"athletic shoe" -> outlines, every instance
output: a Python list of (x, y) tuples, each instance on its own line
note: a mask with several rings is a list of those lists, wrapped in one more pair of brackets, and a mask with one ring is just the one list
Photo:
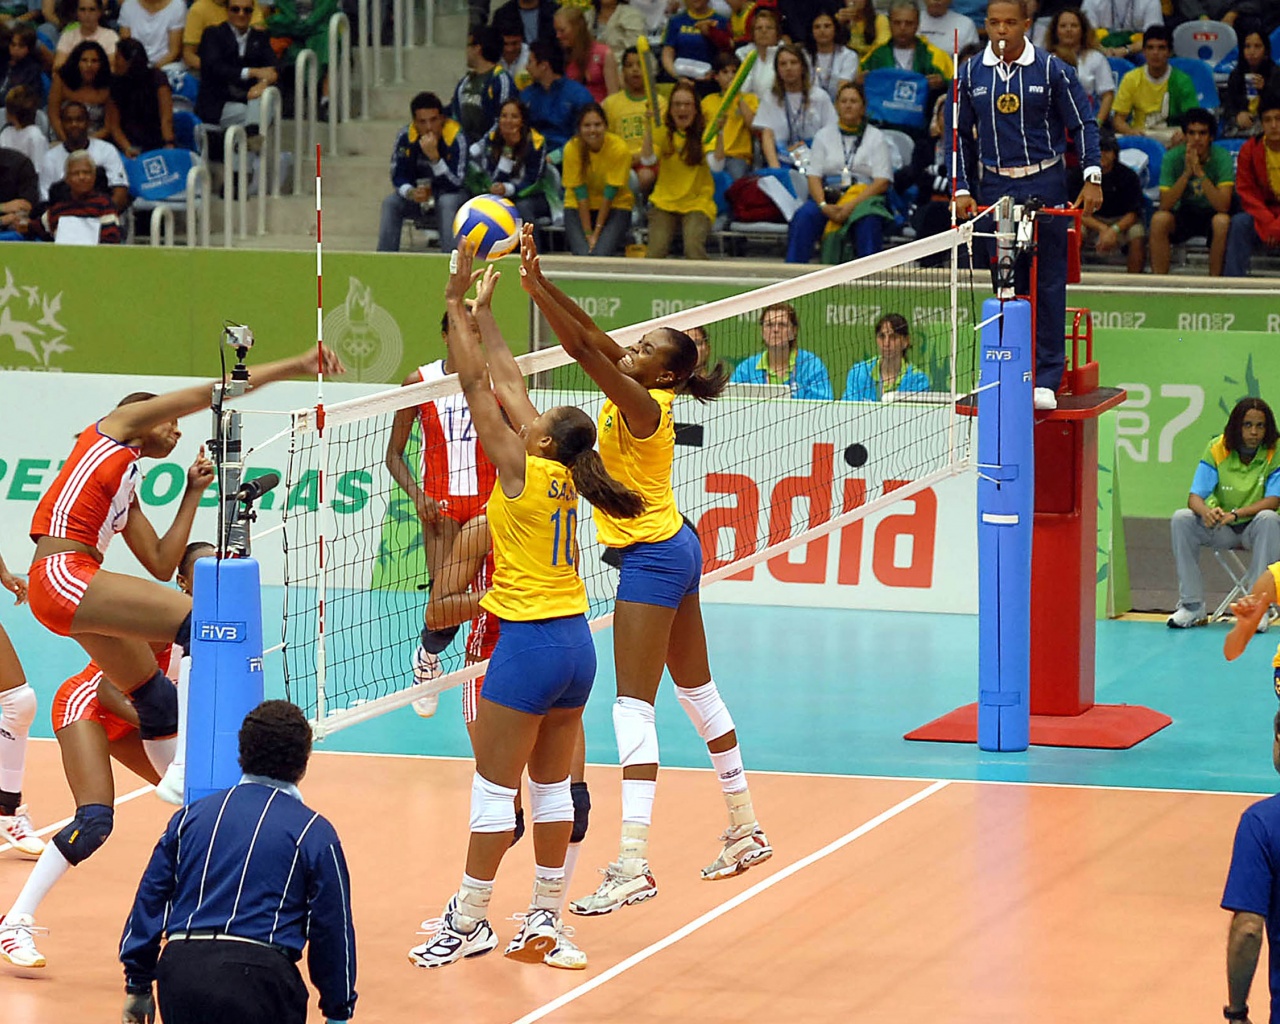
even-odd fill
[(658, 894), (656, 882), (646, 863), (642, 871), (634, 874), (625, 873), (621, 864), (612, 863), (605, 869), (601, 869), (604, 879), (594, 893), (570, 903), (569, 908), (571, 912), (580, 916), (596, 916), (610, 913), (621, 907), (646, 900)]
[(452, 899), (443, 918), (436, 921), (424, 922), (424, 926), (438, 926), (425, 943), (413, 947), (408, 954), (409, 960), (417, 966), (425, 968), (438, 968), (465, 958), (476, 957), (489, 953), (498, 945), (498, 939), (487, 919), (481, 920), (470, 933), (460, 931), (455, 924), (455, 905)]
[(0, 815), (0, 840), (7, 841), (20, 853), (28, 857), (39, 858), (46, 845), (35, 833), (27, 812), (27, 806), (18, 806), (14, 815)]
[(544, 963), (552, 967), (569, 970), (584, 970), (588, 965), (587, 954), (574, 944), (570, 938), (573, 934), (573, 928), (557, 921), (557, 942), (555, 948), (544, 957)]
[(36, 929), (31, 915), (16, 915), (11, 919), (7, 917), (0, 921), (0, 958), (15, 967), (34, 969), (44, 968), (47, 962), (45, 957), (36, 949), (33, 937), (36, 931), (44, 932), (44, 929)]
[(1180, 605), (1167, 620), (1167, 626), (1171, 628), (1184, 629), (1206, 625), (1209, 621), (1203, 604), (1193, 609)]
[[(429, 682), (442, 674), (441, 662), (437, 654), (430, 653), (420, 643), (415, 650), (412, 660), (412, 672), (415, 683), (421, 684)], [(431, 694), (416, 699), (412, 703), (413, 710), (421, 717), (426, 718), (432, 717), (438, 709), (439, 694)]]
[(1260, 634), (1267, 632), (1273, 620), (1273, 609), (1268, 608), (1259, 621), (1256, 628), (1256, 633)]
[(1040, 411), (1049, 411), (1056, 410), (1057, 406), (1057, 399), (1054, 390), (1046, 387), (1035, 387), (1033, 391), (1033, 405), (1035, 410)]
[(160, 781), (156, 787), (156, 794), (164, 802), (177, 806), (183, 806), (185, 795), (185, 765), (174, 762), (169, 765)]
[(740, 828), (727, 830), (721, 837), (723, 848), (717, 859), (701, 871), (703, 880), (715, 880), (727, 878), (740, 874), (753, 866), (769, 859), (773, 852), (765, 834), (758, 824), (752, 823)]
[(557, 916), (554, 911), (542, 908), (532, 909), (517, 917), (521, 922), (521, 927), (504, 952), (505, 957), (524, 963), (542, 963), (555, 949), (560, 939)]

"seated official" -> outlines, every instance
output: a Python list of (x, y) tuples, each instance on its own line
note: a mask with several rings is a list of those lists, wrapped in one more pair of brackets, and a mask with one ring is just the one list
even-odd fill
[(1273, 411), (1261, 398), (1243, 398), (1234, 406), (1222, 434), (1210, 441), (1196, 469), (1186, 507), (1175, 512), (1171, 521), (1172, 546), (1179, 580), (1179, 603), (1167, 622), (1170, 628), (1188, 628), (1207, 623), (1200, 559), (1201, 548), (1242, 549), (1251, 552), (1249, 579), (1257, 579), (1269, 565), (1280, 558), (1280, 458), (1277, 454), (1277, 441), (1280, 437)]
[(1195, 237), (1204, 236), (1210, 240), (1209, 271), (1213, 277), (1223, 273), (1235, 174), (1232, 156), (1225, 148), (1212, 144), (1217, 121), (1208, 111), (1198, 108), (1188, 112), (1183, 121), (1186, 142), (1169, 151), (1162, 161), (1160, 177), (1160, 208), (1153, 214), (1151, 222), (1151, 266), (1154, 274), (1168, 274), (1171, 263), (1171, 246)]
[(876, 343), (880, 355), (855, 364), (848, 373), (843, 401), (879, 401), (889, 393), (921, 392), (930, 390), (930, 382), (926, 373), (911, 365), (907, 358), (911, 343), (910, 326), (905, 317), (894, 312), (881, 317), (876, 325)]
[(760, 319), (764, 349), (759, 357), (749, 357), (738, 364), (731, 378), (731, 383), (784, 384), (790, 387), (792, 397), (797, 399), (832, 400), (833, 394), (828, 372), (819, 356), (798, 346), (799, 318), (794, 306), (788, 303), (774, 303), (762, 310)]

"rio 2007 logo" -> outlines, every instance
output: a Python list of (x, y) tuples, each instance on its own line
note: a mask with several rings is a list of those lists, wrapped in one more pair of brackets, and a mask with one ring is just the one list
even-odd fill
[(11, 269), (5, 266), (3, 273), (4, 281), (0, 294), (0, 369), (12, 371), (60, 371), (61, 367), (55, 364), (56, 356), (73, 351), (66, 342), (67, 330), (59, 321), (63, 292), (48, 292), (38, 284), (31, 285), (16, 279)]

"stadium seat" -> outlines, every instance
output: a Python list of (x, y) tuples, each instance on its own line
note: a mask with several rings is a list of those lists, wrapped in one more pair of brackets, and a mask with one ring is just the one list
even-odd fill
[[(166, 206), (176, 215), (186, 213), (186, 196), (189, 178), (200, 169), (200, 156), (189, 149), (176, 148), (150, 151), (131, 159), (123, 160), (133, 202), (130, 207), (130, 216), (133, 221), (129, 235), (136, 238), (137, 216)], [(195, 225), (187, 224), (187, 232), (195, 231)]]
[(1117, 86), (1122, 78), (1131, 71), (1135, 69), (1138, 65), (1127, 59), (1120, 57), (1112, 56), (1107, 58), (1109, 64), (1116, 78)]
[(1270, 38), (1271, 51), (1273, 56), (1280, 52), (1280, 26), (1272, 34)]
[(1220, 100), (1212, 66), (1202, 60), (1177, 57), (1171, 57), (1170, 65), (1183, 71), (1191, 78), (1196, 90), (1199, 104), (1206, 109), (1215, 114), (1220, 110)]
[(1164, 146), (1156, 140), (1136, 135), (1121, 135), (1116, 138), (1122, 160), (1127, 150), (1139, 150), (1147, 156), (1147, 186), (1144, 190), (1149, 198), (1158, 203), (1158, 190), (1161, 168), (1165, 151)]
[(1219, 146), (1228, 151), (1232, 154), (1233, 162), (1233, 167), (1238, 161), (1240, 152), (1247, 139), (1240, 137), (1217, 138), (1214, 144)]
[(1237, 45), (1237, 36), (1233, 27), (1223, 22), (1203, 20), (1182, 23), (1173, 31), (1173, 52), (1176, 57), (1202, 60), (1211, 65), (1219, 64)]
[(895, 172), (909, 165), (913, 155), (915, 143), (909, 135), (896, 129), (886, 128), (881, 130), (890, 146), (891, 168)]
[(192, 111), (174, 109), (172, 119), (175, 139), (179, 146), (193, 152), (200, 152), (200, 145), (198, 127), (201, 123), (196, 115)]
[(877, 69), (867, 73), (864, 83), (868, 119), (879, 126), (889, 125), (918, 131), (924, 129), (927, 123), (926, 107), (928, 94), (927, 77), (918, 73), (896, 69)]

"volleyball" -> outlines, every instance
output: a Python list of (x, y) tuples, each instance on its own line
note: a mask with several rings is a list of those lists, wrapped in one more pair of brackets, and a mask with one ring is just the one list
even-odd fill
[(482, 195), (471, 199), (460, 208), (454, 219), (453, 228), (456, 244), (461, 245), (464, 240), (470, 241), (479, 256), (489, 259), (496, 259), (511, 252), (518, 244), (522, 222), (515, 205), (508, 199), (491, 195)]

